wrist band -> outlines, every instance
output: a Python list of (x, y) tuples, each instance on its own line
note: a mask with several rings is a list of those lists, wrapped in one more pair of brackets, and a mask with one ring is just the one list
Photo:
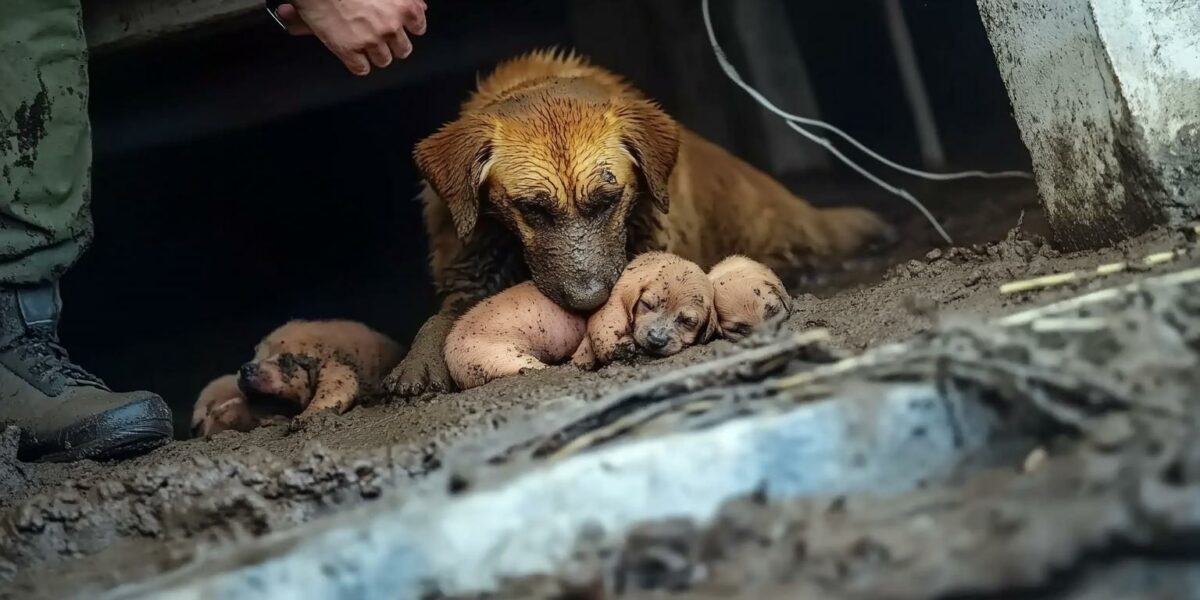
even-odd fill
[(287, 27), (280, 18), (277, 13), (278, 7), (283, 4), (288, 3), (288, 0), (265, 0), (265, 7), (268, 13), (280, 27), (286, 30)]

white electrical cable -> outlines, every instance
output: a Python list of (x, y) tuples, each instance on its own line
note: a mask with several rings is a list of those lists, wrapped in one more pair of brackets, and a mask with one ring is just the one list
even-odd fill
[(922, 171), (898, 164), (878, 154), (842, 130), (825, 122), (792, 114), (779, 108), (743, 80), (719, 44), (712, 22), (708, 0), (702, 0), (702, 11), (707, 32), (712, 49), (724, 73), (735, 83), (766, 109), (786, 120), (790, 127), (827, 150), (841, 161), (884, 189), (906, 200), (921, 212), (947, 243), (953, 243), (951, 238), (924, 205), (905, 190), (888, 184), (861, 167), (835, 148), (829, 140), (804, 129), (800, 125), (816, 127), (832, 132), (877, 161), (900, 172), (934, 181), (945, 181), (969, 178), (1033, 178), (1029, 173), (1014, 171), (991, 173), (980, 171), (971, 171), (941, 174)]

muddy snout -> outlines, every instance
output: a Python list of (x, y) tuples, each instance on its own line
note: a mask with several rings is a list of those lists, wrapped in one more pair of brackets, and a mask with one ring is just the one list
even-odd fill
[(599, 278), (591, 278), (585, 282), (569, 287), (566, 291), (566, 299), (569, 307), (578, 311), (589, 311), (597, 309), (607, 301), (614, 282), (607, 281)]
[(653, 351), (660, 351), (666, 347), (670, 341), (670, 333), (663, 327), (653, 327), (648, 330), (645, 340), (646, 349)]
[(601, 307), (608, 299), (611, 291), (627, 264), (626, 247), (622, 229), (618, 236), (593, 223), (565, 223), (560, 229), (542, 232), (527, 246), (524, 254), (533, 279), (539, 290), (561, 307), (578, 312), (591, 312)]
[(589, 273), (578, 276), (560, 276), (553, 271), (549, 276), (541, 277), (536, 272), (534, 280), (540, 290), (562, 307), (583, 313), (591, 312), (601, 307), (608, 299), (611, 291), (620, 273), (620, 266), (600, 273)]
[(278, 392), (282, 386), (282, 377), (278, 369), (269, 368), (252, 361), (241, 366), (238, 373), (238, 386), (244, 394), (273, 394)]
[(659, 357), (664, 357), (672, 355), (682, 350), (684, 344), (678, 333), (672, 319), (656, 319), (648, 324), (641, 326), (635, 326), (634, 339), (639, 348), (651, 355)]

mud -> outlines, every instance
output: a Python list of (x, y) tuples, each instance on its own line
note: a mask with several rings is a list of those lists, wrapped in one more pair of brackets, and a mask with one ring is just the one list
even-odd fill
[[(933, 333), (908, 342), (905, 352), (864, 364), (851, 377), (856, 380), (932, 379), (948, 395), (976, 392), (1025, 431), (1036, 432), (1044, 445), (1018, 467), (1002, 467), (884, 499), (865, 496), (771, 500), (762, 492), (728, 502), (713, 521), (702, 525), (679, 519), (645, 524), (614, 548), (582, 542), (568, 572), (511, 582), (491, 598), (650, 598), (670, 591), (680, 598), (791, 598), (872, 599), (1063, 597), (1191, 597), (1194, 593), (1200, 555), (1200, 512), (1193, 500), (1200, 489), (1200, 403), (1193, 394), (1200, 385), (1200, 284), (1138, 293), (1107, 305), (1092, 305), (1029, 327), (1003, 328), (965, 321), (939, 325)], [(1064, 317), (1086, 327), (1060, 328)]]
[[(403, 494), (409, 481), (454, 463), (462, 448), (504, 424), (563, 409), (578, 408), (622, 386), (729, 352), (730, 344), (724, 341), (690, 349), (670, 359), (610, 367), (594, 373), (558, 367), (493, 383), (464, 393), (439, 395), (427, 400), (378, 403), (289, 425), (267, 427), (245, 434), (226, 432), (209, 439), (177, 442), (141, 457), (117, 463), (31, 464), (12, 461), (13, 438), (7, 432), (0, 440), (0, 525), (0, 577), (9, 582), (0, 589), (2, 597), (57, 597), (67, 590), (99, 590), (180, 564), (199, 553), (214, 552), (238, 540), (284, 529), (368, 502), (386, 493)], [(993, 317), (1091, 288), (1106, 287), (1130, 280), (1136, 273), (1098, 279), (1079, 286), (1001, 298), (996, 289), (1002, 282), (1141, 256), (1183, 244), (1181, 234), (1157, 230), (1112, 249), (1067, 255), (1056, 253), (1026, 226), (1005, 233), (1002, 224), (990, 242), (939, 251), (916, 239), (892, 254), (905, 260), (890, 265), (881, 260), (826, 281), (798, 280), (792, 291), (798, 295), (790, 325), (796, 329), (827, 327), (837, 347), (853, 352), (924, 331), (956, 313)], [(1197, 264), (1194, 257), (1153, 268), (1156, 274)], [(879, 551), (869, 544), (862, 548), (863, 560), (879, 560)], [(868, 283), (847, 290), (840, 287), (856, 281)]]

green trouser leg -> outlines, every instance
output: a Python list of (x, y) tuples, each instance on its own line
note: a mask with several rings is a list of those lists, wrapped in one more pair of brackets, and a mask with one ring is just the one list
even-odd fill
[(54, 281), (75, 262), (91, 240), (92, 226), (88, 205), (90, 198), (91, 134), (87, 111), (88, 88), (87, 55), (79, 0), (0, 0), (0, 285), (24, 285)]

